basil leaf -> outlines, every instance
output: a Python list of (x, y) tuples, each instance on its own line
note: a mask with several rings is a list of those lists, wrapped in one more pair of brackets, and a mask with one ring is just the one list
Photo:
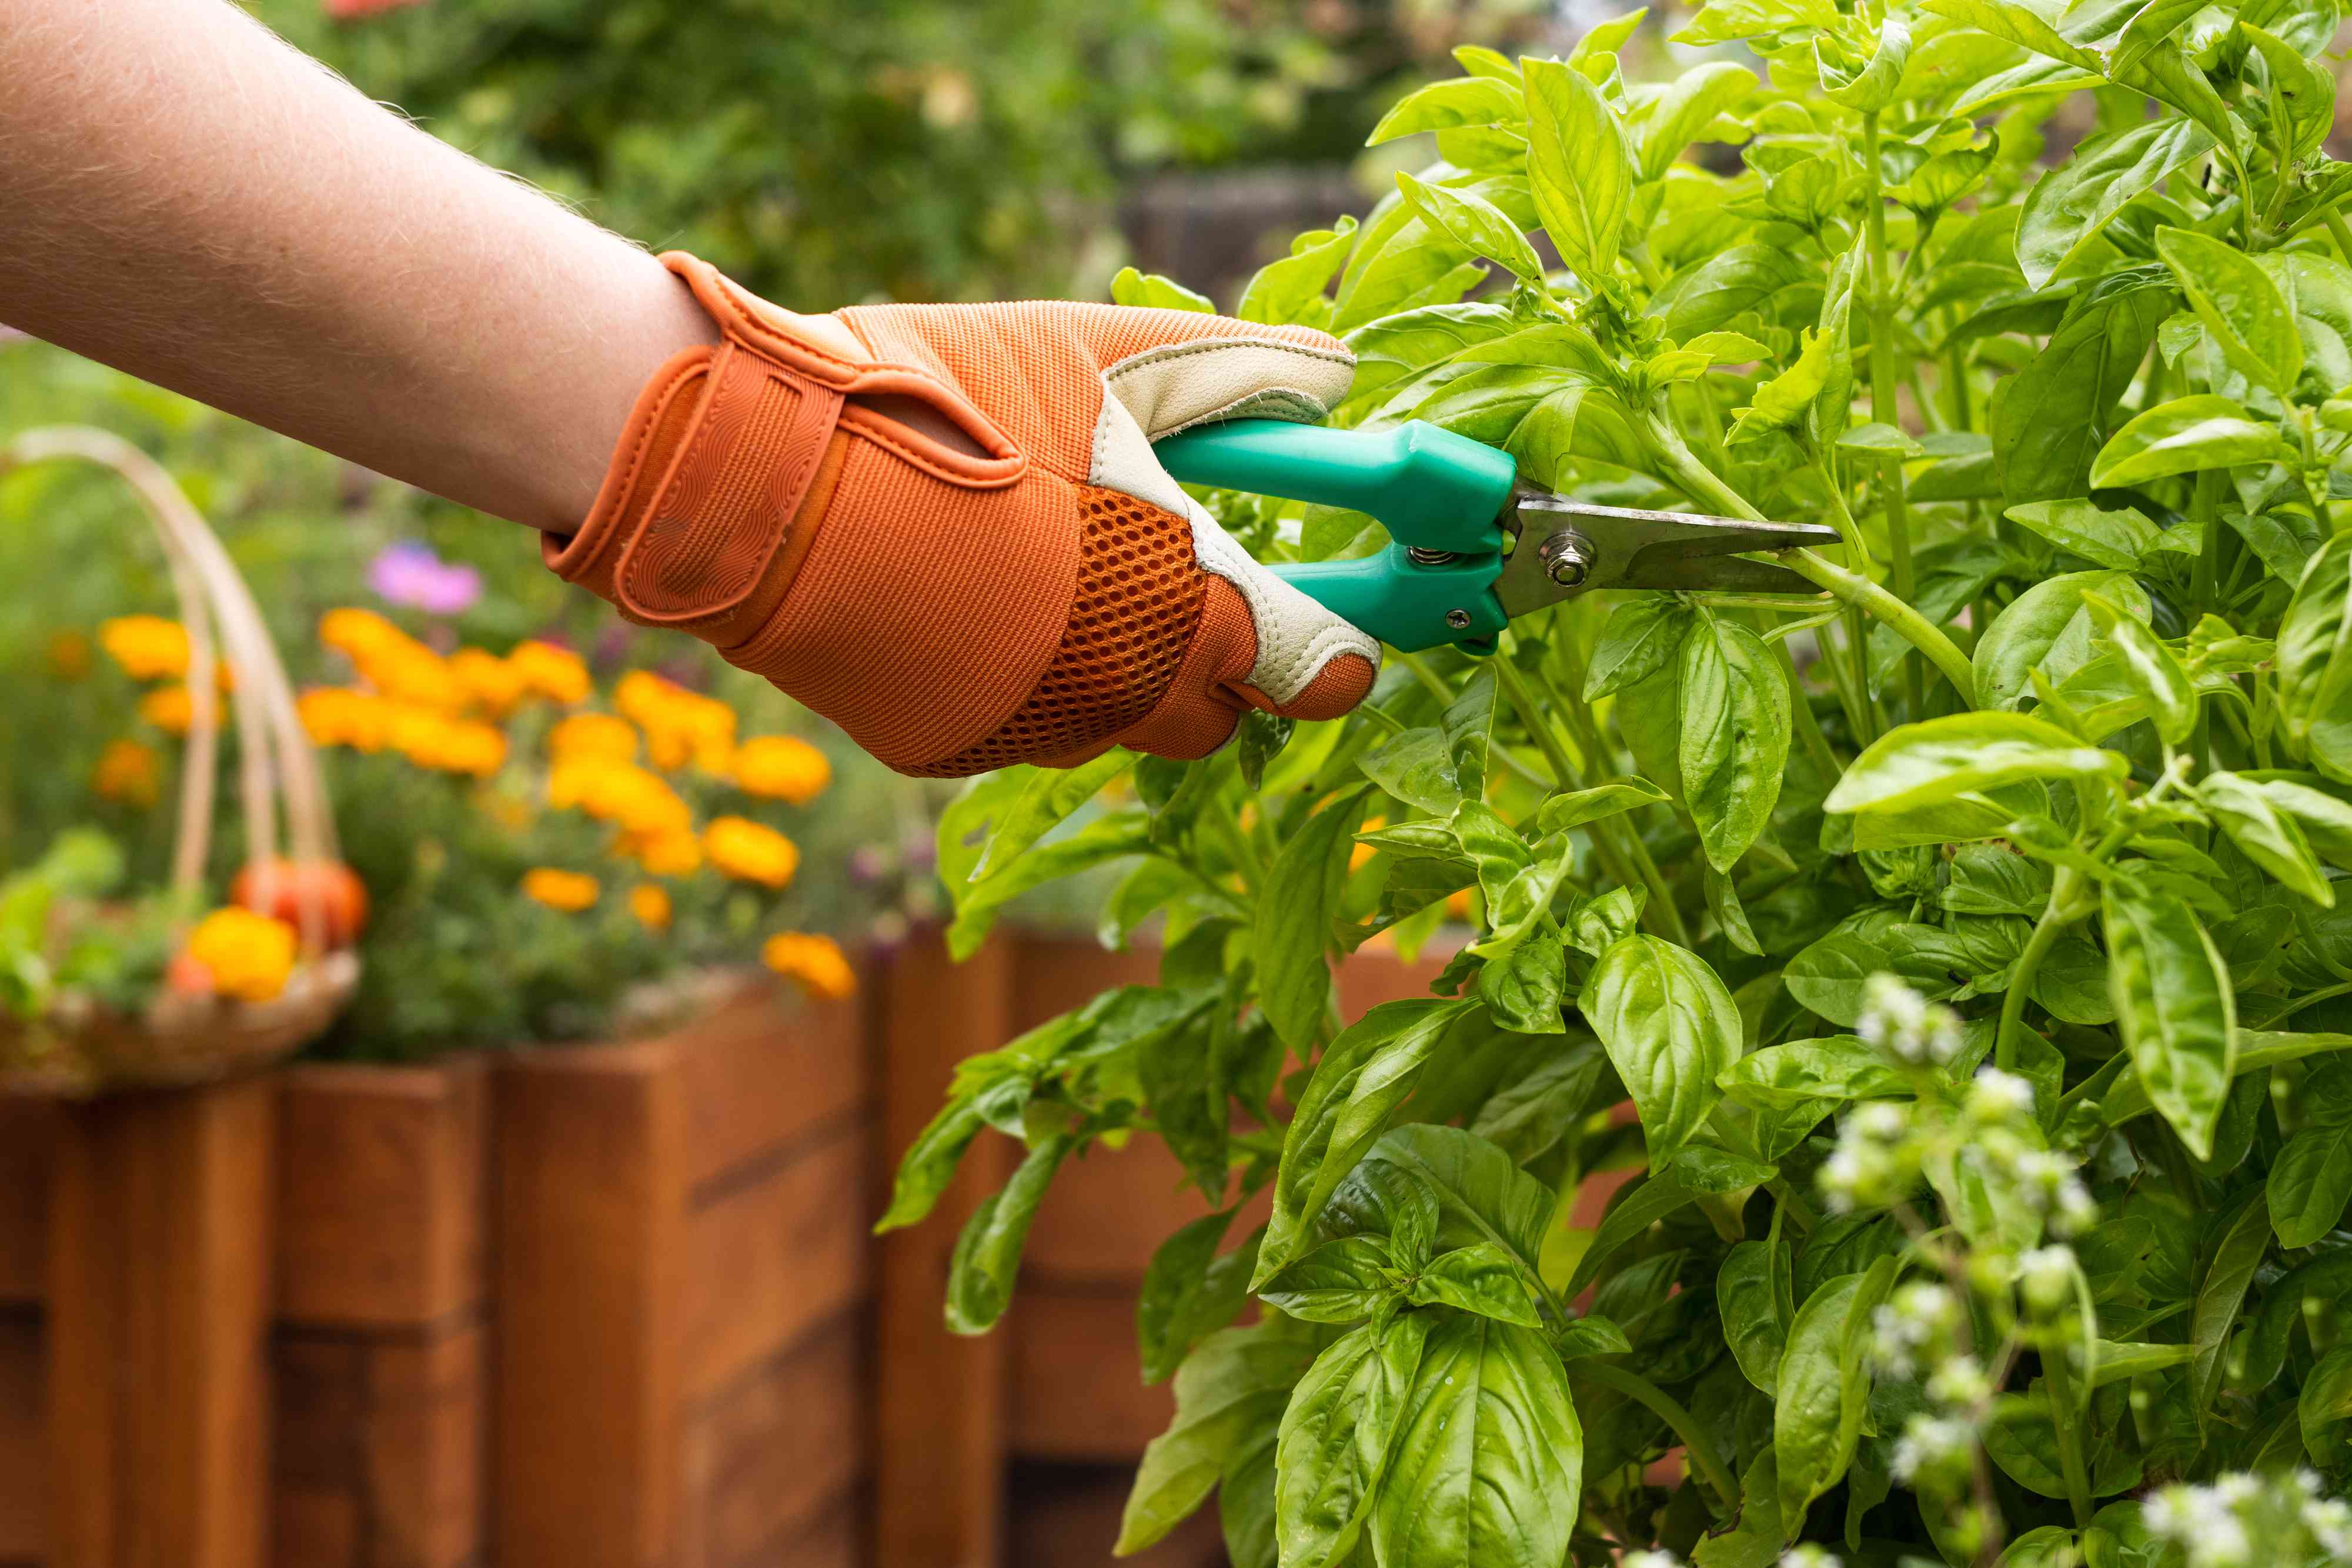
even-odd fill
[(1298, 1383), (1282, 1416), (1276, 1450), (1276, 1526), (1281, 1563), (1293, 1568), (1323, 1568), (1348, 1561), (1374, 1503), (1430, 1330), (1426, 1316), (1403, 1313), (1379, 1326), (1369, 1324), (1352, 1331), (1326, 1349)]
[(2167, 227), (2157, 230), (2156, 251), (2175, 276), (2196, 315), (2221, 347), (2230, 365), (2251, 381), (2284, 395), (2292, 390), (2304, 366), (2305, 347), (2293, 312), (2273, 280), (2252, 256), (2198, 232)]
[[(2170, 173), (2214, 149), (2215, 138), (2191, 120), (2166, 118), (2084, 141), (2064, 163), (2041, 177), (2025, 200), (2018, 232), (2018, 259), (2029, 284), (2039, 291), (2133, 200), (2149, 191)], [(1939, 3), (1938, 14), (1953, 14)]]
[(1811, 1503), (1843, 1478), (1853, 1460), (1869, 1396), (1871, 1377), (1867, 1363), (1871, 1315), (1893, 1288), (1896, 1260), (1883, 1257), (1864, 1273), (1843, 1275), (1822, 1284), (1798, 1310), (1780, 1359), (1774, 1405), (1773, 1449), (1777, 1458), (1780, 1509), (1782, 1519), (1801, 1519)]
[(987, 1333), (1009, 1305), (1029, 1229), (1046, 1190), (1063, 1160), (1078, 1145), (1077, 1136), (1063, 1134), (1046, 1139), (1031, 1150), (1003, 1189), (984, 1199), (973, 1211), (959, 1238), (950, 1263), (945, 1317), (950, 1332), (966, 1335)]
[(1592, 83), (1575, 68), (1554, 60), (1526, 59), (1521, 65), (1528, 111), (1528, 170), (1531, 191), (1541, 225), (1570, 268), (1594, 282), (1611, 276), (1618, 253), (1636, 171), (1623, 128)]
[(1902, 727), (1879, 738), (1857, 758), (1823, 804), (1826, 811), (1879, 813), (1909, 810), (2031, 779), (2105, 779), (2125, 777), (2129, 766), (2120, 754), (2081, 746), (2071, 734), (2041, 719), (2011, 713), (1979, 712), (1949, 716)]
[(2062, 574), (2035, 583), (2000, 612), (1980, 639), (1972, 660), (1979, 703), (1990, 708), (2011, 708), (2029, 693), (2031, 674), (2037, 670), (2053, 685), (2063, 682), (2090, 661), (2093, 619), (2083, 595), (2095, 591), (2131, 609), (2139, 620), (2147, 618), (2147, 594), (2128, 574), (2113, 570)]
[(1480, 1243), (1445, 1252), (1431, 1260), (1412, 1283), (1407, 1299), (1418, 1305), (1442, 1305), (1503, 1322), (1537, 1327), (1540, 1324), (1522, 1270), (1511, 1253), (1493, 1243)]
[(2133, 877), (2116, 876), (2103, 885), (2103, 923), (2109, 956), (2110, 990), (2121, 1035), (2149, 1100), (2200, 1159), (2211, 1156), (2213, 1132), (2234, 1072), (2236, 1023), (2233, 988), (2225, 966), (2195, 914), (2180, 901), (2147, 890)]
[(1204, 1216), (1180, 1228), (1153, 1252), (1137, 1299), (1137, 1335), (1144, 1382), (1156, 1385), (1171, 1375), (1203, 1339), (1230, 1323), (1245, 1303), (1260, 1238), (1256, 1232), (1236, 1251), (1219, 1258), (1216, 1251), (1232, 1222), (1234, 1209)]
[(1741, 1053), (1744, 1031), (1727, 988), (1703, 959), (1684, 948), (1648, 935), (1631, 935), (1606, 948), (1586, 979), (1579, 1004), (1636, 1104), (1647, 1139), (1650, 1168), (1654, 1174), (1685, 1144), (1720, 1096), (1715, 1081)]
[(2189, 1385), (2200, 1431), (2203, 1429), (2221, 1389), (2224, 1370), (2224, 1355), (2248, 1289), (2268, 1249), (2272, 1229), (2264, 1192), (2257, 1188), (2213, 1234), (2215, 1238), (2201, 1264), (2190, 1326), (2190, 1338), (2197, 1350), (2191, 1364)]
[(1560, 1361), (1536, 1329), (1470, 1314), (1444, 1317), (1430, 1333), (1397, 1431), (1394, 1448), (1372, 1512), (1372, 1546), (1381, 1563), (1477, 1563), (1486, 1568), (1559, 1568), (1577, 1520), (1581, 1482), (1582, 1436)]
[(2279, 1152), (2267, 1177), (2267, 1206), (2280, 1245), (2290, 1249), (2313, 1246), (2336, 1228), (2352, 1198), (2352, 1124), (2309, 1127), (2294, 1134)]
[(1369, 146), (1409, 135), (1464, 126), (1518, 125), (1527, 119), (1527, 108), (1522, 93), (1515, 82), (1482, 75), (1437, 81), (1404, 96), (1387, 111), (1366, 140)]
[(2280, 810), (2271, 791), (2281, 786), (2258, 784), (2226, 770), (2208, 772), (2196, 785), (2197, 800), (2241, 851), (2287, 887), (2323, 907), (2334, 906), (2334, 891), (2294, 816)]
[(1681, 154), (1717, 117), (1738, 106), (1758, 88), (1757, 78), (1748, 68), (1727, 61), (1708, 61), (1685, 70), (1665, 88), (1652, 109), (1640, 138), (1639, 178), (1645, 182), (1660, 180)]
[(2275, 652), (2278, 709), (2283, 728), (2293, 745), (2308, 752), (2319, 772), (2340, 780), (2352, 779), (2352, 652), (2347, 652), (2347, 632), (2352, 632), (2352, 616), (2347, 616), (2347, 601), (2352, 601), (2352, 533), (2331, 537), (2307, 565), (2280, 623)]
[(1835, 1101), (1909, 1096), (1910, 1082), (1872, 1047), (1853, 1036), (1835, 1036), (1761, 1049), (1738, 1060), (1717, 1078), (1719, 1085), (1735, 1100), (1769, 1107), (1789, 1107), (1817, 1099)]
[(1332, 941), (1332, 926), (1349, 866), (1344, 845), (1354, 836), (1368, 804), (1368, 794), (1360, 790), (1328, 801), (1307, 820), (1274, 862), (1258, 899), (1252, 943), (1259, 972), (1259, 1007), (1283, 1040), (1296, 1049), (1308, 1045), (1321, 1030), (1329, 1006), (1330, 977), (1327, 958)]
[(1727, 1253), (1717, 1277), (1716, 1291), (1726, 1339), (1745, 1378), (1766, 1395), (1777, 1395), (1779, 1372), (1790, 1324), (1786, 1305), (1790, 1288), (1790, 1262), (1785, 1244), (1776, 1236), (1765, 1241), (1748, 1240), (1735, 1244)]
[(1383, 1300), (1398, 1295), (1397, 1283), (1389, 1276), (1389, 1249), (1379, 1238), (1359, 1234), (1327, 1242), (1282, 1270), (1257, 1292), (1263, 1301), (1295, 1318), (1318, 1322), (1349, 1323), (1371, 1316)]
[(1223, 1472), (1226, 1452), (1246, 1435), (1281, 1416), (1295, 1385), (1315, 1360), (1324, 1336), (1277, 1316), (1255, 1326), (1213, 1333), (1187, 1357), (1174, 1377), (1175, 1414), (1168, 1429), (1146, 1448), (1127, 1502), (1116, 1551), (1123, 1556), (1153, 1545), (1201, 1505)]
[(1544, 267), (1521, 232), (1507, 214), (1472, 190), (1429, 184), (1401, 170), (1395, 179), (1407, 200), (1428, 219), (1472, 254), (1490, 257), (1526, 282), (1541, 283)]
[(2327, 1440), (2331, 1428), (2352, 1416), (2352, 1346), (2338, 1346), (2320, 1357), (2305, 1383), (2297, 1403), (2298, 1424), (2305, 1448), (2315, 1463), (2339, 1464), (2342, 1447), (2340, 1438), (2332, 1444)]
[(1588, 703), (1610, 696), (1678, 662), (1681, 645), (1696, 620), (1675, 598), (1662, 594), (1630, 599), (1613, 609), (1589, 662), (1583, 695)]
[(1684, 799), (1696, 822), (1708, 862), (1717, 870), (1727, 872), (1769, 824), (1786, 771), (1792, 730), (1789, 688), (1780, 668), (1754, 632), (1711, 614), (1702, 614), (1683, 643), (1680, 676), (1681, 722), (1679, 747)]
[(2177, 746), (2187, 742), (2197, 721), (2198, 700), (2188, 673), (2174, 654), (2142, 621), (2126, 614), (2096, 591), (2084, 589), (2081, 598), (2097, 632), (2108, 642), (2135, 689), (2151, 709), (2157, 732), (2167, 743)]
[(2095, 487), (2119, 487), (2199, 471), (2287, 459), (2290, 455), (2276, 425), (2251, 418), (2242, 404), (2223, 396), (2205, 393), (2178, 399), (2144, 412), (2116, 432), (2093, 462), (2089, 482)]
[(1252, 1288), (1260, 1289), (1297, 1254), (1306, 1232), (1337, 1186), (1385, 1131), (1391, 1115), (1409, 1095), (1440, 1040), (1475, 1003), (1459, 1000), (1412, 1000), (1381, 1004), (1338, 1036), (1318, 1061), (1286, 1134), (1275, 1189), (1274, 1207)]

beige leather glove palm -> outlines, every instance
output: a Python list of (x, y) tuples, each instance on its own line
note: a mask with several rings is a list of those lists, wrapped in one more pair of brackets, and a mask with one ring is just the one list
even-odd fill
[[(1348, 390), (1353, 361), (1328, 335), (1190, 313), (1065, 303), (849, 308), (831, 317), (800, 317), (758, 300), (692, 256), (665, 256), (719, 328), (721, 343), (674, 358), (642, 392), (590, 518), (571, 540), (546, 540), (547, 563), (644, 623), (687, 630), (832, 718), (884, 762), (906, 773), (952, 777), (1024, 761), (1068, 766), (1118, 744), (1179, 758), (1204, 755), (1227, 739), (1248, 705), (1302, 718), (1337, 716), (1369, 691), (1379, 657), (1376, 643), (1262, 569), (1160, 469), (1150, 441), (1201, 422), (1243, 415), (1318, 420)], [(964, 435), (978, 455), (884, 412), (909, 398)]]

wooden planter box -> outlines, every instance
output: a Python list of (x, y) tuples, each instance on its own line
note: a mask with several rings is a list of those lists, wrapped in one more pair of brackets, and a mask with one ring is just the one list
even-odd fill
[[(482, 1560), (488, 1403), (484, 1195), (487, 1078), (478, 1062), (405, 1068), (302, 1067), (238, 1083), (70, 1107), (0, 1100), (0, 1563), (250, 1564), (267, 1554), (281, 1568), (455, 1568)], [(54, 1317), (47, 1310), (51, 1281), (80, 1308)], [(45, 1374), (54, 1365), (79, 1393), (68, 1400)]]
[(506, 1061), (498, 1075), (496, 1530), (499, 1542), (530, 1543), (507, 1560), (586, 1568), (734, 1568), (757, 1563), (833, 1568), (856, 1560), (866, 1460), (865, 1337), (872, 1145), (866, 1042), (854, 1005), (782, 1009), (774, 987), (758, 985), (689, 1030), (641, 1044), (528, 1052)]
[[(823, 1568), (857, 1562), (863, 1535), (867, 1191), (874, 1168), (865, 1039), (856, 1007), (788, 1008), (775, 985), (755, 982), (695, 1025), (650, 1041), (411, 1067), (304, 1066), (218, 1088), (67, 1107), (0, 1098), (0, 1568), (464, 1568), (506, 1563), (714, 1568), (784, 1561)], [(52, 1281), (71, 1279), (63, 1298), (98, 1309), (51, 1313)]]

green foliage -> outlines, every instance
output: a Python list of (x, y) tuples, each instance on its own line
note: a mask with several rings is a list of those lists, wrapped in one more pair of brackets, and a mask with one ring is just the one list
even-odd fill
[[(1558, 61), (1465, 52), (1465, 77), (1407, 97), (1378, 134), (1434, 131), (1442, 155), (1349, 232), (1311, 234), (1252, 298), (1347, 333), (1361, 364), (1342, 423), (1430, 420), (1511, 450), (1527, 476), (1599, 502), (1828, 523), (1841, 544), (1789, 557), (1818, 598), (1628, 592), (1574, 601), (1517, 622), (1486, 661), (1449, 651), (1394, 659), (1363, 709), (1183, 765), (1139, 762), (1132, 797), (1096, 796), (1040, 841), (1001, 804), (1058, 789), (1027, 774), (976, 783), (943, 861), (960, 909), (987, 904), (970, 831), (993, 811), (1008, 848), (1137, 844), (1116, 931), (1161, 919), (1162, 988), (1202, 1044), (1160, 1078), (1122, 1045), (1021, 1046), (1017, 1107), (1000, 1067), (962, 1075), (908, 1176), (933, 1188), (985, 1122), (1052, 1155), (1110, 1129), (1166, 1135), (1220, 1209), (1163, 1247), (1138, 1323), (1151, 1375), (1178, 1366), (1179, 1416), (1139, 1477), (1121, 1550), (1147, 1547), (1215, 1486), (1242, 1564), (1608, 1563), (1637, 1547), (1762, 1568), (1808, 1542), (1875, 1563), (2205, 1564), (2243, 1535), (2249, 1560), (2315, 1563), (2352, 1546), (2352, 1383), (2340, 1337), (2352, 1285), (2351, 936), (2333, 886), (2352, 853), (2352, 330), (2351, 181), (2317, 150), (2330, 7), (1931, 0), (1917, 8), (1714, 0), (1682, 38), (1749, 44), (1769, 75), (1712, 60), (1664, 85), (1626, 81), (1612, 34)], [(1339, 1017), (1328, 960), (1374, 941), (1417, 953), (1450, 900), (1470, 926), (1426, 998)], [(1287, 506), (1248, 502), (1228, 519), (1262, 555), (1328, 554), (1380, 542)], [(2095, 93), (2103, 132), (2039, 170), (2040, 126), (2076, 91)], [(1233, 1213), (1271, 1188), (1270, 1226), (1220, 1257)], [(1216, 1170), (1190, 1151), (1203, 1094), (1228, 1133)], [(1577, 1193), (1633, 1168), (1595, 1227), (1575, 1225)], [(1699, 140), (1740, 145), (1736, 172), (1685, 161)], [(1683, 1485), (1648, 1479), (1679, 1450)]]

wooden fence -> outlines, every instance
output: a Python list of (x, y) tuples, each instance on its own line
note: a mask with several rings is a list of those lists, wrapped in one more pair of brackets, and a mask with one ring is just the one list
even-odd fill
[[(932, 1221), (876, 1242), (866, 1235), (892, 1157), (935, 1109), (953, 1062), (1114, 985), (1151, 977), (1154, 958), (1023, 935), (954, 966), (929, 936), (876, 958), (863, 1003), (803, 1007), (754, 986), (691, 1027), (653, 1040), (402, 1067), (301, 1066), (228, 1086), (67, 1107), (0, 1099), (0, 1568), (472, 1568), (561, 1563), (566, 1568), (985, 1567), (1106, 1561), (1125, 1469), (1168, 1418), (1169, 1393), (1140, 1385), (1131, 1326), (1135, 1289), (1156, 1240), (1202, 1209), (1155, 1145), (1093, 1157), (1041, 1210), (1017, 1301), (997, 1334), (960, 1340), (940, 1326), (946, 1261), (962, 1217), (1007, 1171), (1014, 1145), (991, 1133)], [(1341, 972), (1349, 1009), (1423, 990), (1435, 967), (1364, 956)], [(1214, 1557), (1214, 1527), (1176, 1540), (1154, 1562), (1188, 1564)]]

